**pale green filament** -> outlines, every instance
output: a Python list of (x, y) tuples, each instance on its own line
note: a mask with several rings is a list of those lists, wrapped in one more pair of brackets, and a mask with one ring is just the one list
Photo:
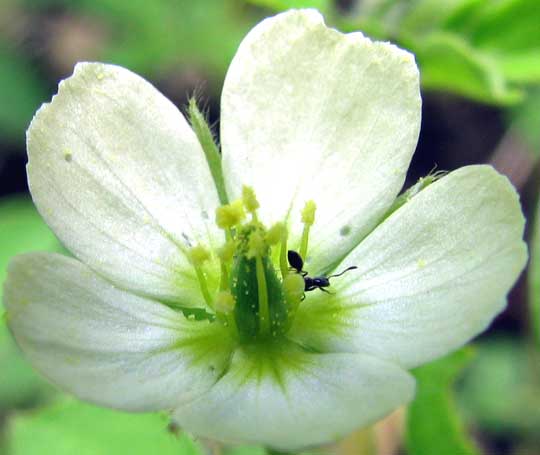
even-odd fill
[(315, 217), (316, 206), (315, 202), (311, 200), (306, 202), (301, 214), (301, 218), (304, 225), (302, 234), (300, 250), (299, 255), (305, 260), (307, 256), (308, 243), (310, 227), (313, 225)]
[(189, 251), (190, 260), (195, 270), (201, 292), (205, 301), (210, 308), (214, 307), (213, 306), (212, 298), (208, 289), (208, 285), (204, 273), (202, 269), (202, 264), (206, 262), (210, 259), (210, 253), (205, 247), (201, 245), (194, 246)]
[(232, 262), (236, 247), (236, 243), (232, 240), (228, 240), (218, 251), (218, 256), (220, 260), (220, 270), (221, 274), (220, 283), (220, 290), (225, 291), (229, 286), (229, 269)]
[(289, 268), (288, 264), (287, 251), (287, 247), (288, 233), (286, 228), (284, 227), (281, 234), (281, 238), (280, 257), (279, 259), (280, 263), (280, 268), (283, 281), (288, 274), (288, 270)]

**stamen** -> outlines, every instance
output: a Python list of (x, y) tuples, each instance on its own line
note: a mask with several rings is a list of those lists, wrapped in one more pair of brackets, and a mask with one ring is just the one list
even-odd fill
[(242, 198), (243, 204), (245, 208), (252, 216), (253, 221), (257, 221), (257, 217), (256, 210), (260, 207), (259, 203), (256, 198), (253, 188), (244, 185), (242, 189)]
[(233, 259), (234, 254), (236, 247), (236, 242), (233, 240), (228, 240), (218, 251), (218, 256), (220, 260), (220, 268), (221, 272), (220, 283), (220, 290), (225, 291), (229, 286), (229, 269)]
[(225, 230), (229, 230), (240, 223), (245, 217), (244, 206), (243, 208), (242, 200), (239, 199), (232, 202), (232, 203), (221, 206), (216, 209), (216, 215), (215, 217), (216, 223), (220, 228)]
[(311, 201), (307, 201), (301, 213), (301, 218), (304, 225), (301, 241), (300, 251), (300, 255), (303, 259), (307, 258), (307, 253), (310, 227), (313, 225), (315, 218), (316, 205), (314, 201), (310, 200)]
[(280, 260), (280, 268), (282, 276), (282, 280), (285, 280), (289, 272), (288, 268), (288, 251), (287, 247), (288, 233), (287, 229), (284, 226), (281, 233), (281, 238), (280, 257), (279, 262)]
[(206, 278), (202, 269), (202, 264), (208, 261), (211, 257), (209, 251), (205, 247), (201, 245), (194, 246), (189, 251), (190, 260), (194, 268), (204, 300), (209, 307), (213, 309), (213, 304), (211, 296), (208, 287), (207, 283)]
[(280, 242), (282, 237), (282, 233), (284, 229), (284, 227), (283, 223), (279, 222), (275, 224), (266, 232), (265, 238), (266, 242), (269, 246), (277, 245), (276, 244)]

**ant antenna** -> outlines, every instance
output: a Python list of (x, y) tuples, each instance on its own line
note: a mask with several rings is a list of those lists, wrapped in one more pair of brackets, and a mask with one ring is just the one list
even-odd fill
[(356, 266), (352, 266), (347, 268), (341, 272), (337, 274), (331, 275), (327, 277), (329, 279), (334, 277), (338, 277), (342, 275), (348, 271), (353, 270), (359, 268)]

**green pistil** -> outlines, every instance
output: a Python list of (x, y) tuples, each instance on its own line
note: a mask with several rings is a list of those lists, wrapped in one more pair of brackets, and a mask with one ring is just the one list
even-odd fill
[(270, 321), (268, 297), (268, 291), (262, 258), (259, 255), (255, 257), (256, 263), (256, 271), (258, 295), (259, 311), (259, 326), (260, 334), (265, 338), (270, 332)]
[[(262, 224), (257, 215), (259, 204), (251, 187), (243, 187), (241, 198), (219, 207), (216, 211), (216, 224), (224, 231), (225, 243), (212, 254), (200, 244), (189, 249), (189, 257), (196, 274), (204, 301), (213, 310), (216, 323), (220, 323), (228, 327), (228, 331), (241, 343), (253, 344), (281, 339), (287, 332), (291, 326), (304, 295), (305, 284), (303, 275), (289, 267), (288, 258), (288, 231), (284, 222), (277, 222), (268, 229)], [(305, 258), (307, 254), (310, 229), (314, 222), (316, 207), (314, 201), (308, 201), (302, 211), (303, 232), (300, 244), (300, 255)], [(215, 260), (219, 260), (219, 276), (206, 276), (205, 272), (214, 273), (218, 267)], [(208, 267), (204, 264), (215, 261)], [(279, 265), (279, 273), (275, 268)], [(247, 220), (245, 215), (251, 215)]]
[(209, 291), (207, 282), (206, 278), (202, 269), (202, 264), (210, 260), (211, 257), (209, 252), (206, 248), (201, 245), (197, 245), (189, 250), (189, 254), (190, 260), (194, 268), (199, 284), (203, 297), (207, 305), (211, 308), (213, 307), (213, 303), (212, 298)]

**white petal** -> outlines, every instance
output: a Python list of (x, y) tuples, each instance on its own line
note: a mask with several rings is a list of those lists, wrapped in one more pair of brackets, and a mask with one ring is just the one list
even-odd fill
[(198, 288), (195, 278), (182, 251), (188, 241), (210, 243), (219, 235), (212, 220), (218, 198), (204, 155), (195, 135), (178, 109), (145, 80), (125, 69), (116, 66), (85, 62), (76, 66), (74, 75), (60, 84), (58, 94), (38, 111), (28, 131), (28, 177), (33, 198), (41, 214), (66, 246), (80, 259), (121, 286), (144, 294), (172, 300), (184, 300), (183, 305), (194, 305), (188, 291)]
[(317, 214), (310, 241), (311, 263), (308, 270), (313, 273), (344, 257), (374, 225), (400, 190), (418, 137), (421, 105), (417, 68), (412, 55), (388, 43), (373, 42), (358, 33), (342, 34), (325, 26), (321, 17), (315, 10), (289, 11), (263, 21), (244, 39), (227, 73), (222, 98), (221, 136), (223, 149), (223, 163), (229, 195), (238, 196), (242, 184), (249, 184), (255, 189), (260, 202), (263, 219), (269, 223), (284, 219), (289, 210), (292, 230), (291, 247), (296, 249), (301, 229), (299, 212), (307, 200), (313, 199), (317, 205)]
[(119, 290), (93, 272), (77, 260), (54, 254), (37, 253), (17, 257), (11, 262), (4, 290), (4, 304), (7, 310), (8, 324), (17, 342), (31, 363), (52, 382), (64, 390), (86, 400), (105, 406), (134, 411), (158, 410), (173, 407), (187, 400), (193, 399), (208, 390), (220, 375), (230, 355), (230, 347), (226, 333), (218, 324), (190, 321), (164, 305)]
[(414, 389), (414, 380), (407, 372), (389, 363), (361, 354), (318, 354), (302, 351), (293, 345), (286, 345), (268, 351), (251, 347), (247, 347), (236, 351), (228, 371), (205, 396), (177, 409), (172, 417), (181, 427), (198, 435), (230, 443), (252, 443), (289, 451), (334, 441), (357, 428), (370, 424), (411, 399)]
[(345, 259), (343, 267), (356, 264), (359, 268), (333, 280), (336, 294), (330, 298), (314, 295), (303, 303), (295, 321), (292, 336), (316, 348), (366, 352), (409, 369), (456, 349), (484, 330), (505, 305), (505, 297), (524, 267), (527, 256), (526, 247), (522, 239), (524, 222), (516, 192), (507, 179), (488, 166), (468, 166), (451, 173), (421, 192), (386, 220)]

